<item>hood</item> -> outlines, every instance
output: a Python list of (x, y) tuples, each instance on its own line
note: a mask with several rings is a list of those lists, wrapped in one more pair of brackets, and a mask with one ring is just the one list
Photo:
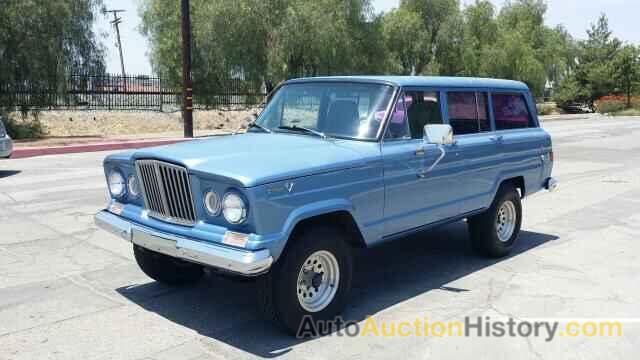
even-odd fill
[(226, 178), (244, 187), (250, 187), (302, 176), (362, 166), (368, 158), (379, 157), (378, 143), (346, 140), (326, 139), (308, 135), (265, 133), (245, 133), (247, 134), (217, 136), (158, 147), (139, 150), (133, 153), (133, 159), (152, 158), (183, 165), (192, 172), (212, 178)]

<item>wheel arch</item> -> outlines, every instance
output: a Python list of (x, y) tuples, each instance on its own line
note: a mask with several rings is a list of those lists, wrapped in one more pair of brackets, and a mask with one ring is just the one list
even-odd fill
[(351, 246), (359, 248), (364, 248), (367, 246), (361, 231), (356, 221), (351, 213), (346, 210), (337, 210), (309, 217), (302, 219), (296, 223), (289, 236), (287, 243), (297, 236), (297, 235), (311, 227), (324, 225), (335, 226), (339, 228), (348, 235), (348, 242)]
[(312, 204), (299, 209), (291, 213), (285, 225), (284, 234), (283, 238), (285, 239), (275, 255), (276, 262), (283, 255), (294, 238), (303, 231), (313, 226), (326, 225), (337, 226), (347, 234), (348, 241), (349, 245), (359, 248), (363, 248), (367, 246), (361, 227), (353, 214), (353, 207), (347, 200), (328, 200), (320, 203)]
[(503, 180), (498, 188), (508, 183), (511, 184), (519, 190), (521, 199), (522, 198), (524, 198), (526, 194), (526, 188), (524, 176), (517, 176), (509, 178)]

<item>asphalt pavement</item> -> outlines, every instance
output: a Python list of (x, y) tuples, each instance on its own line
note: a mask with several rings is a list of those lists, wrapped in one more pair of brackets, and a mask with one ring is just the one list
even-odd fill
[(556, 164), (554, 174), (561, 183), (557, 193), (540, 193), (524, 200), (524, 227), (514, 254), (504, 259), (490, 260), (476, 257), (472, 253), (464, 221), (356, 254), (354, 288), (345, 317), (364, 327), (367, 323), (462, 322), (480, 317), (488, 321), (559, 321), (561, 327), (570, 322), (613, 321), (623, 324), (621, 336), (557, 336), (552, 339), (532, 336), (418, 336), (336, 335), (300, 340), (287, 336), (259, 315), (253, 282), (210, 276), (195, 286), (177, 289), (159, 285), (145, 276), (134, 263), (131, 245), (93, 226), (93, 216), (107, 201), (101, 162), (108, 152), (69, 154), (0, 161), (0, 359), (218, 359), (222, 358), (389, 359), (393, 358), (554, 359), (636, 359), (640, 349), (640, 118), (593, 118), (586, 120), (544, 122), (544, 126), (553, 136)]

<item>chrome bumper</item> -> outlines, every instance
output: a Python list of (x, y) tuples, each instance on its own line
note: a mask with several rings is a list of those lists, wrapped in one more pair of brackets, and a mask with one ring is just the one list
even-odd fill
[(102, 211), (95, 215), (95, 222), (97, 226), (125, 240), (150, 250), (165, 254), (174, 257), (246, 276), (254, 276), (266, 272), (274, 261), (267, 249), (252, 251), (237, 249), (221, 245), (212, 244), (188, 239), (161, 232), (132, 223), (107, 211)]
[(546, 179), (544, 187), (545, 187), (545, 189), (551, 192), (553, 192), (557, 190), (559, 186), (559, 185), (556, 179), (552, 177)]

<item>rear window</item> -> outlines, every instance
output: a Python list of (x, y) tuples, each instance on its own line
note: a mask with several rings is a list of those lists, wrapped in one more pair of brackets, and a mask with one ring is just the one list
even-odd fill
[(521, 128), (536, 127), (530, 113), (525, 99), (522, 94), (492, 94), (493, 109), (495, 120), (496, 130), (520, 129)]

